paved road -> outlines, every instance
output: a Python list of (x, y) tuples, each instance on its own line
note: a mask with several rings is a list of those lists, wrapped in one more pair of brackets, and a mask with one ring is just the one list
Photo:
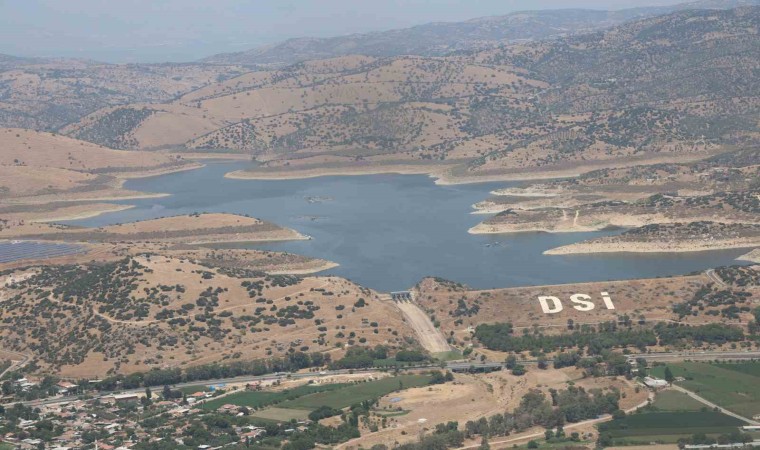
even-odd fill
[[(489, 441), (489, 445), (505, 444), (509, 444), (527, 441), (539, 438), (544, 438), (545, 434), (545, 430), (532, 434), (519, 436), (501, 440)], [(605, 415), (598, 418), (570, 424), (563, 425), (563, 430), (570, 430), (587, 426), (594, 425), (612, 420), (612, 415)], [(632, 413), (638, 409), (648, 405), (649, 401), (653, 399), (653, 395), (650, 393), (649, 398), (645, 401), (624, 411), (627, 413)], [(460, 450), (476, 448), (480, 447), (480, 443), (461, 447), (458, 449)]]
[(683, 393), (713, 409), (717, 408), (720, 411), (725, 414), (746, 422), (752, 425), (760, 425), (760, 422), (744, 417), (738, 414), (734, 413), (711, 402), (707, 400), (695, 393), (686, 389), (676, 385), (671, 385), (672, 389), (676, 390)]
[[(638, 357), (643, 357), (649, 361), (660, 360), (707, 359), (737, 359), (760, 358), (760, 351), (751, 351), (745, 352), (734, 351), (730, 352), (680, 352), (658, 353), (632, 355), (628, 358), (634, 359)], [(287, 375), (275, 375), (271, 374), (260, 376), (246, 376), (209, 380), (202, 380), (180, 383), (172, 386), (176, 388), (203, 385), (214, 385), (240, 383), (281, 379), (285, 379)], [(463, 371), (471, 369), (480, 370), (504, 369), (503, 363), (491, 362), (482, 363), (468, 362), (448, 362), (445, 368), (454, 371)], [(320, 376), (327, 376), (354, 373), (368, 373), (379, 372), (381, 368), (368, 368), (370, 369), (334, 370), (318, 372), (294, 373), (289, 375), (291, 379), (299, 379)], [(28, 401), (22, 403), (33, 406), (48, 405), (69, 402), (78, 399), (78, 396), (65, 396), (39, 400)], [(401, 368), (401, 370), (412, 370), (441, 369), (440, 365), (428, 364)], [(144, 388), (119, 391), (121, 393), (144, 393)], [(521, 360), (520, 364), (536, 364), (538, 360)], [(112, 392), (100, 394), (100, 397), (111, 396)]]
[(723, 287), (727, 286), (727, 285), (717, 274), (714, 269), (708, 269), (705, 273), (711, 280), (720, 286), (724, 286)]
[(630, 355), (629, 359), (643, 358), (649, 361), (674, 360), (680, 360), (689, 359), (693, 360), (702, 359), (753, 359), (760, 358), (760, 351), (684, 351), (680, 352), (662, 352)]
[(29, 356), (24, 354), (9, 351), (5, 351), (5, 353), (13, 354), (18, 356), (21, 358), (18, 360), (13, 360), (11, 365), (0, 374), (0, 380), (7, 373), (21, 368), (26, 365), (29, 361)]
[[(323, 377), (353, 373), (375, 373), (381, 371), (375, 367), (368, 369), (357, 369), (351, 370), (345, 369), (316, 372), (294, 373), (277, 375), (273, 374), (258, 376), (244, 376), (229, 378), (209, 380), (201, 380), (185, 382), (172, 385), (175, 389), (186, 387), (204, 385), (208, 386), (213, 385), (219, 385), (245, 383), (283, 379), (298, 379), (318, 377)], [(27, 401), (22, 403), (33, 406), (49, 405), (70, 402), (78, 399), (79, 395), (73, 395), (44, 399)], [(451, 363), (446, 366), (450, 370), (466, 370), (470, 368), (483, 369), (500, 368), (502, 365), (498, 363)], [(142, 387), (140, 388), (123, 390), (115, 392), (106, 392), (101, 394), (100, 397), (107, 397), (116, 393), (122, 394), (143, 393), (146, 389)], [(402, 368), (401, 370), (440, 369), (440, 365), (422, 365)]]

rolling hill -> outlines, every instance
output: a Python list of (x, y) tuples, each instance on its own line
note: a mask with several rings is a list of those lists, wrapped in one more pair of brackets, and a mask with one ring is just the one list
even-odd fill
[(379, 57), (388, 57), (404, 55), (442, 56), (461, 51), (470, 51), (492, 47), (516, 41), (539, 40), (604, 29), (630, 21), (685, 9), (715, 9), (732, 8), (742, 5), (759, 4), (756, 0), (708, 0), (663, 7), (644, 7), (611, 11), (576, 9), (521, 11), (501, 16), (484, 17), (461, 22), (443, 22), (426, 24), (408, 28), (388, 31), (326, 38), (298, 38), (241, 52), (214, 55), (201, 61), (214, 64), (265, 65), (281, 66), (309, 60), (326, 59), (355, 54)]
[(223, 150), (252, 154), (265, 164), (257, 171), (268, 173), (329, 170), (363, 170), (415, 166), (417, 172), (444, 172), (452, 180), (564, 177), (606, 167), (699, 160), (723, 151), (727, 145), (741, 145), (757, 138), (757, 71), (760, 52), (758, 29), (760, 7), (744, 7), (728, 10), (686, 10), (627, 23), (608, 30), (550, 40), (520, 43), (442, 57), (408, 56), (385, 57), (351, 56), (300, 63), (277, 70), (253, 71), (188, 93), (171, 102), (159, 104), (136, 104), (100, 110), (61, 130), (68, 135), (109, 145), (121, 143), (132, 149)]

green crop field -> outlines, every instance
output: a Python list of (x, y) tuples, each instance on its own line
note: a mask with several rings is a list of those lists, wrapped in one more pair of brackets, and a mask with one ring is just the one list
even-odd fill
[(321, 406), (327, 406), (338, 409), (344, 408), (363, 401), (381, 397), (397, 390), (428, 385), (432, 377), (425, 375), (403, 375), (396, 377), (392, 377), (364, 383), (353, 384), (340, 389), (308, 395), (282, 403), (279, 407), (313, 410)]
[(197, 385), (193, 386), (189, 386), (180, 388), (178, 389), (183, 393), (187, 395), (190, 395), (199, 392), (207, 392), (211, 389), (207, 386), (203, 385)]
[(760, 362), (754, 362), (728, 363), (719, 363), (714, 365), (724, 369), (735, 371), (750, 375), (757, 377), (760, 377)]
[(287, 422), (293, 419), (300, 420), (308, 419), (310, 411), (297, 409), (273, 407), (269, 407), (255, 412), (250, 416), (255, 418), (278, 422)]
[(326, 385), (306, 385), (282, 391), (248, 391), (236, 393), (207, 401), (203, 405), (203, 409), (216, 409), (226, 404), (230, 404), (252, 408), (258, 408), (287, 401), (296, 399), (300, 397), (321, 392), (335, 390), (349, 385), (345, 384), (330, 384)]
[(666, 390), (657, 393), (653, 406), (661, 411), (699, 411), (706, 407), (704, 404), (696, 400), (681, 392), (673, 390)]
[(686, 437), (696, 433), (703, 433), (709, 435), (728, 434), (745, 424), (741, 420), (719, 413), (711, 411), (704, 412), (652, 412), (633, 414), (621, 419), (599, 425), (599, 430), (610, 435), (617, 442), (655, 441), (666, 442), (674, 442), (681, 437)]
[[(668, 364), (675, 377), (683, 377), (686, 381), (678, 381), (676, 384), (695, 393), (716, 404), (738, 414), (748, 417), (760, 414), (760, 376), (753, 375), (757, 369), (758, 363), (715, 364), (692, 362)], [(652, 374), (660, 378), (664, 377), (664, 366), (659, 366), (652, 369)]]

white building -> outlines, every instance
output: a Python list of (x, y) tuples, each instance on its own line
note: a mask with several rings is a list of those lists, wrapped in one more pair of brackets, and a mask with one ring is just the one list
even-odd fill
[(644, 380), (644, 384), (649, 387), (655, 389), (666, 387), (670, 384), (665, 380), (649, 377), (645, 377)]

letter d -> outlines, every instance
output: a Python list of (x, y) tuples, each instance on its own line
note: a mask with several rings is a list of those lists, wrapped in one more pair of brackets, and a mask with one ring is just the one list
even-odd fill
[[(561, 312), (564, 309), (559, 298), (552, 296), (539, 296), (538, 299), (540, 303), (542, 309), (545, 314), (553, 314)], [(551, 301), (553, 305), (551, 307), (548, 302)]]

